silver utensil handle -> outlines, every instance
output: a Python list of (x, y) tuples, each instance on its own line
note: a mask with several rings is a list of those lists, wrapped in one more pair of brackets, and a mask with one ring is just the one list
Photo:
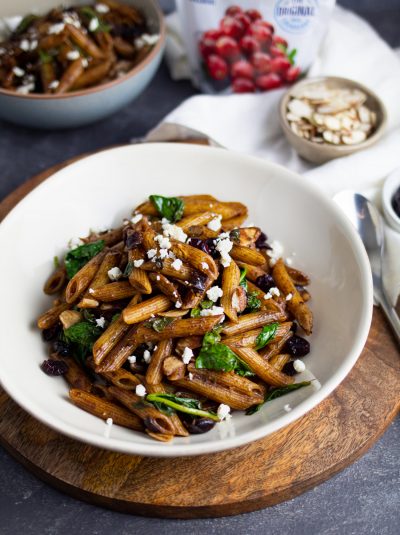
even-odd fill
[(386, 317), (389, 322), (396, 339), (400, 346), (400, 319), (395, 309), (389, 302), (384, 293), (380, 291), (375, 291), (375, 297), (377, 301), (381, 307)]

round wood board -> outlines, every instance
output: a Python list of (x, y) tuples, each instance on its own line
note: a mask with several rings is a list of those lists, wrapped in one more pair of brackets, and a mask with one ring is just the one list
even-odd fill
[[(400, 361), (398, 349), (380, 311), (375, 309), (368, 341), (357, 363), (347, 378), (328, 398), (307, 414), (287, 427), (263, 439), (236, 449), (211, 455), (188, 458), (160, 459), (126, 455), (96, 448), (68, 438), (41, 424), (15, 404), (0, 387), (0, 443), (19, 461), (40, 478), (76, 498), (123, 512), (152, 516), (176, 518), (189, 518), (227, 516), (256, 510), (290, 499), (326, 480), (353, 462), (366, 452), (383, 433), (396, 415), (400, 406)], [(25, 183), (0, 203), (0, 221), (30, 191), (69, 161), (51, 168)]]

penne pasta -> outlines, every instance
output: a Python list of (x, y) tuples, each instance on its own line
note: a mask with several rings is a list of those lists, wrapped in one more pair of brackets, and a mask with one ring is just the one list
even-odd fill
[(43, 290), (45, 294), (50, 295), (60, 292), (63, 288), (67, 280), (65, 266), (60, 266), (47, 280), (44, 286)]
[(241, 309), (240, 305), (239, 298), (236, 292), (239, 286), (240, 276), (240, 270), (234, 261), (231, 261), (229, 265), (225, 267), (222, 276), (222, 288), (223, 294), (221, 298), (221, 306), (223, 307), (225, 315), (236, 324), (238, 320), (238, 313)]
[(184, 336), (189, 332), (195, 335), (203, 335), (211, 330), (223, 320), (223, 315), (219, 315), (215, 316), (211, 316), (198, 318), (178, 319), (174, 320), (161, 331), (159, 332), (150, 327), (141, 324), (134, 335), (138, 343), (149, 342), (153, 342), (170, 338), (178, 338)]
[(278, 322), (282, 322), (287, 319), (287, 315), (282, 312), (260, 311), (242, 315), (239, 319), (237, 323), (231, 322), (227, 322), (222, 329), (222, 333), (226, 336), (230, 336), (245, 332), (265, 325), (271, 323)]
[(263, 266), (265, 263), (265, 258), (262, 253), (254, 249), (247, 247), (234, 244), (230, 254), (234, 260), (239, 261), (245, 262), (245, 263), (257, 266)]
[(123, 281), (119, 282), (114, 282), (110, 283), (98, 288), (90, 288), (90, 293), (93, 298), (99, 301), (104, 302), (109, 302), (116, 301), (134, 296), (138, 291), (134, 288), (133, 288), (129, 281)]
[(89, 261), (89, 262), (80, 269), (69, 282), (66, 289), (65, 296), (67, 303), (74, 303), (89, 286), (100, 266), (106, 253), (107, 252), (103, 250)]
[(122, 313), (123, 319), (128, 325), (141, 322), (148, 319), (158, 313), (166, 311), (171, 305), (171, 301), (167, 297), (163, 295), (159, 295), (137, 304), (130, 304), (124, 309)]
[(134, 266), (134, 262), (139, 260), (143, 260), (144, 253), (137, 249), (133, 249), (128, 251), (128, 261), (131, 267), (131, 271), (129, 275), (129, 282), (133, 288), (134, 288), (140, 293), (148, 295), (152, 293), (152, 287), (149, 276), (143, 269), (138, 268)]
[(117, 266), (121, 255), (118, 251), (114, 251), (110, 250), (112, 251), (107, 252), (96, 274), (91, 282), (89, 291), (86, 291), (81, 300), (77, 306), (80, 308), (94, 308), (98, 306), (99, 302), (94, 296), (91, 290), (95, 290), (105, 285), (110, 282), (108, 271), (114, 267)]
[(161, 383), (163, 378), (163, 374), (162, 370), (163, 362), (171, 353), (173, 345), (172, 339), (170, 338), (168, 339), (162, 340), (157, 344), (157, 348), (155, 349), (150, 362), (148, 368), (146, 372), (146, 383), (150, 385), (157, 385)]

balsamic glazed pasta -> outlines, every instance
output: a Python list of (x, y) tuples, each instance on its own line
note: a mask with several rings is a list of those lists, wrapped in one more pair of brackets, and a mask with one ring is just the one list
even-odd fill
[(242, 203), (219, 201), (209, 195), (170, 197), (151, 195), (120, 228), (91, 233), (70, 248), (62, 261), (55, 259), (55, 270), (44, 285), (44, 293), (55, 296), (52, 307), (38, 318), (44, 340), (50, 344), (50, 354), (40, 367), (49, 375), (62, 375), (70, 387), (70, 399), (77, 406), (103, 420), (146, 433), (157, 440), (168, 441), (174, 437), (207, 432), (218, 422), (230, 417), (231, 409), (255, 413), (265, 402), (311, 383), (295, 381), (295, 374), (304, 370), (304, 363), (297, 358), (309, 353), (309, 343), (295, 332), (298, 327), (307, 335), (311, 335), (313, 318), (307, 302), (311, 295), (304, 289), (310, 282), (308, 276), (289, 265), (290, 259), (283, 261), (279, 242), (268, 243), (265, 234), (256, 226), (243, 226), (248, 210)]

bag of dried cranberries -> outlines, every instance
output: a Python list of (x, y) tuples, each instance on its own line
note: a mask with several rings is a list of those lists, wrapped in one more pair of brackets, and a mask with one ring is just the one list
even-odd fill
[(310, 67), (318, 51), (319, 45), (326, 31), (335, 0), (238, 0), (233, 5), (232, 0), (176, 0), (183, 37), (191, 69), (193, 83), (207, 93), (234, 92), (239, 93), (265, 91), (292, 83)]

